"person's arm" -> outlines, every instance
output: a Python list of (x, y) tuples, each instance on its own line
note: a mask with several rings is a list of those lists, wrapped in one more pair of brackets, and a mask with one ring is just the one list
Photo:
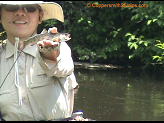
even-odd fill
[(40, 55), (44, 58), (48, 60), (50, 60), (56, 62), (57, 62), (57, 57), (59, 54), (60, 50), (58, 48), (58, 50), (50, 53), (46, 53), (40, 52)]
[[(43, 54), (40, 52), (38, 52), (38, 57), (39, 63), (45, 72), (48, 76), (65, 77), (69, 75), (71, 75), (71, 74), (74, 70), (74, 65), (73, 60), (71, 54), (71, 50), (69, 46), (68, 46), (66, 42), (61, 42), (61, 44), (59, 46), (58, 53), (57, 50), (55, 55), (55, 52), (53, 52), (49, 54), (47, 53)], [(45, 55), (47, 56), (44, 56)]]
[(0, 111), (0, 121), (2, 121), (2, 116)]

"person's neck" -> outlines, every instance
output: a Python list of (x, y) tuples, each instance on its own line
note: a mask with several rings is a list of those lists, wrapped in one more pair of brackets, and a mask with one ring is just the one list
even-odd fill
[[(16, 39), (17, 38), (19, 38), (19, 41), (22, 42), (23, 42), (31, 37), (32, 36), (23, 37), (17, 37), (11, 36), (7, 36), (8, 40), (14, 45), (15, 45)], [(33, 36), (37, 34), (36, 33), (32, 35)]]

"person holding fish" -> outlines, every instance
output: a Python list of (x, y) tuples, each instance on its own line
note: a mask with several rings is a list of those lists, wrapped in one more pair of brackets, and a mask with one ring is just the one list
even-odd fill
[(0, 1), (0, 22), (6, 32), (7, 36), (6, 43), (2, 44), (0, 50), (0, 112), (3, 120), (8, 121), (42, 121), (55, 120), (67, 118), (71, 117), (73, 111), (74, 101), (74, 89), (78, 84), (75, 77), (74, 72), (74, 65), (73, 60), (71, 56), (71, 50), (65, 41), (71, 40), (68, 34), (67, 35), (58, 33), (56, 28), (50, 28), (47, 32), (43, 31), (42, 34), (37, 34), (37, 29), (38, 25), (42, 23), (42, 21), (50, 19), (56, 19), (64, 23), (64, 18), (63, 11), (60, 5), (56, 3), (52, 2), (32, 1)]

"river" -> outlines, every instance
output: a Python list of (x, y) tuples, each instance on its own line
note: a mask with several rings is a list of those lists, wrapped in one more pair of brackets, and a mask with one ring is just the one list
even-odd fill
[(84, 117), (99, 121), (164, 121), (164, 82), (162, 78), (155, 75), (148, 74), (148, 75), (141, 72), (132, 72), (129, 70), (97, 70), (79, 69), (75, 69), (75, 73), (78, 84), (79, 82), (79, 87), (76, 91), (75, 96), (74, 111), (82, 110)]

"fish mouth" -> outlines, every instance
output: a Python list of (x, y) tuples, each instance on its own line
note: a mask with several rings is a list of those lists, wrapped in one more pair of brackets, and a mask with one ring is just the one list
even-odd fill
[(66, 39), (66, 40), (70, 40), (71, 38), (71, 36), (70, 38), (71, 34), (67, 34)]
[(26, 24), (28, 22), (22, 21), (13, 21), (14, 24)]
[(65, 35), (60, 35), (60, 39), (63, 40), (67, 41), (71, 39), (70, 35), (72, 34), (63, 34)]

